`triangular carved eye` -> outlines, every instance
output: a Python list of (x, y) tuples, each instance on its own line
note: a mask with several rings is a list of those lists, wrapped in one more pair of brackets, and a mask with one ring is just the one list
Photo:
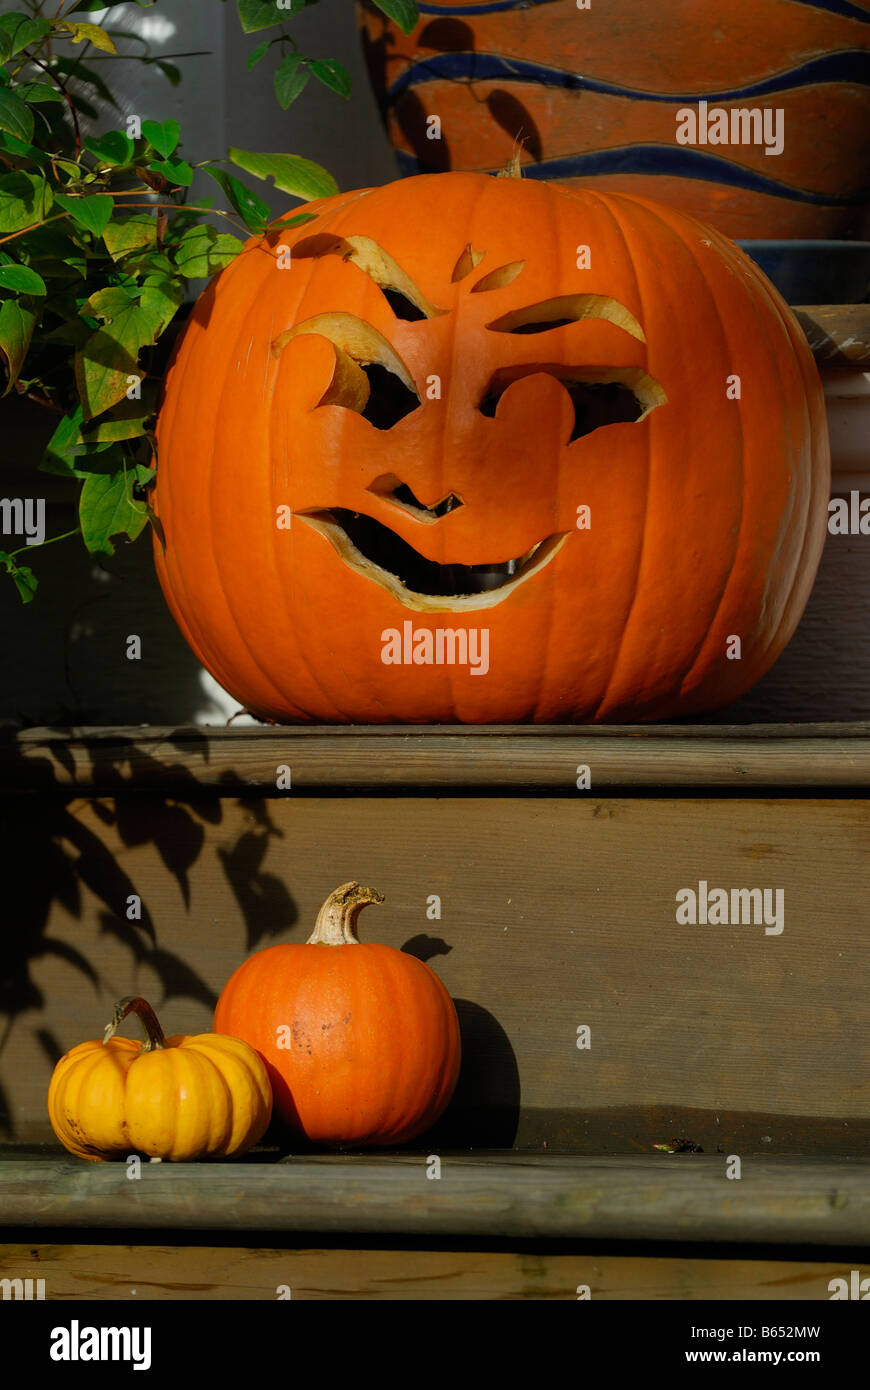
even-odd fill
[(382, 291), (396, 318), (408, 321), (416, 321), (425, 320), (427, 316), (419, 306), (400, 290), (388, 287), (382, 287)]
[(453, 283), (459, 282), (472, 272), (487, 253), (476, 249), (468, 243), (460, 255), (454, 267), (451, 277)]

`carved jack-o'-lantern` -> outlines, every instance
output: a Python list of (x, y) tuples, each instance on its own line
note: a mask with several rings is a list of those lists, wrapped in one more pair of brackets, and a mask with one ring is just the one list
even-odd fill
[(825, 535), (829, 464), (822, 394), (811, 354), (790, 311), (747, 257), (718, 233), (652, 201), (477, 174), (422, 176), (309, 204), (314, 220), (254, 240), (201, 296), (170, 367), (159, 422), (156, 504), (166, 543), (155, 542), (157, 569), (168, 603), (197, 656), (225, 688), (263, 719), (337, 722), (647, 720), (711, 709), (740, 695), (767, 670), (788, 641), (808, 597)]

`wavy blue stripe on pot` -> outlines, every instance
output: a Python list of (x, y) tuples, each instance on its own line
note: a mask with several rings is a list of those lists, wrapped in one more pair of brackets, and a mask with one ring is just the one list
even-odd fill
[[(523, 177), (542, 180), (615, 174), (643, 174), (704, 180), (794, 201), (825, 206), (852, 206), (861, 204), (870, 194), (870, 188), (852, 196), (821, 194), (795, 188), (709, 153), (692, 148), (650, 144), (575, 154), (523, 165)], [(397, 151), (400, 169), (408, 175), (427, 171), (420, 161), (403, 151)]]
[[(870, 12), (862, 9), (846, 0), (792, 0), (793, 3), (798, 3), (810, 8), (820, 9), (838, 15), (870, 24)], [(537, 0), (531, 0), (533, 4)]]
[[(525, 9), (544, 4), (555, 3), (557, 0), (492, 0), (492, 3), (475, 3), (453, 6), (419, 3), (417, 7), (420, 15), (459, 16), (484, 14), (517, 9)], [(838, 0), (832, 0), (833, 4)]]
[[(525, 9), (556, 2), (556, 0), (491, 0), (491, 3), (472, 3), (454, 6), (422, 3), (417, 4), (420, 15), (452, 16), (477, 15), (519, 9)], [(870, 12), (861, 9), (847, 0), (790, 0), (791, 3), (799, 3), (808, 8), (820, 9), (846, 18), (857, 19), (865, 23), (870, 22)]]
[(392, 103), (410, 88), (438, 79), (479, 81), (496, 79), (540, 84), (546, 86), (590, 91), (644, 101), (671, 103), (681, 102), (696, 103), (702, 99), (718, 102), (785, 91), (815, 83), (836, 82), (870, 85), (870, 51), (844, 50), (813, 59), (806, 63), (744, 87), (712, 93), (679, 94), (646, 92), (622, 87), (604, 81), (520, 59), (508, 59), (495, 54), (466, 52), (435, 55), (410, 66), (387, 91), (387, 102)]

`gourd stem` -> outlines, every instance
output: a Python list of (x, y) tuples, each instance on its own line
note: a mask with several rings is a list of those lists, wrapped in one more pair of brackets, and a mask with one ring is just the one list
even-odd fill
[(103, 1041), (104, 1045), (112, 1038), (120, 1024), (130, 1012), (135, 1012), (146, 1034), (146, 1040), (142, 1047), (143, 1052), (165, 1047), (166, 1039), (153, 1008), (147, 1001), (138, 996), (128, 996), (118, 1002), (115, 1007), (111, 1021), (105, 1028)]
[(319, 911), (313, 932), (306, 944), (340, 945), (345, 944), (360, 944), (356, 935), (356, 920), (361, 909), (368, 904), (384, 902), (384, 896), (376, 890), (362, 886), (354, 881), (343, 885), (330, 894)]

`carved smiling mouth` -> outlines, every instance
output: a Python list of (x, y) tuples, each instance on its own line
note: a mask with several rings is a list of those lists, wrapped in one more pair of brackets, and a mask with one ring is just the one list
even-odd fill
[(567, 533), (557, 533), (538, 542), (516, 559), (482, 565), (442, 564), (428, 560), (390, 529), (370, 516), (343, 508), (296, 512), (299, 518), (328, 539), (345, 564), (378, 584), (405, 606), (423, 612), (452, 611), (492, 607), (502, 602), (514, 589), (545, 567), (567, 539)]

